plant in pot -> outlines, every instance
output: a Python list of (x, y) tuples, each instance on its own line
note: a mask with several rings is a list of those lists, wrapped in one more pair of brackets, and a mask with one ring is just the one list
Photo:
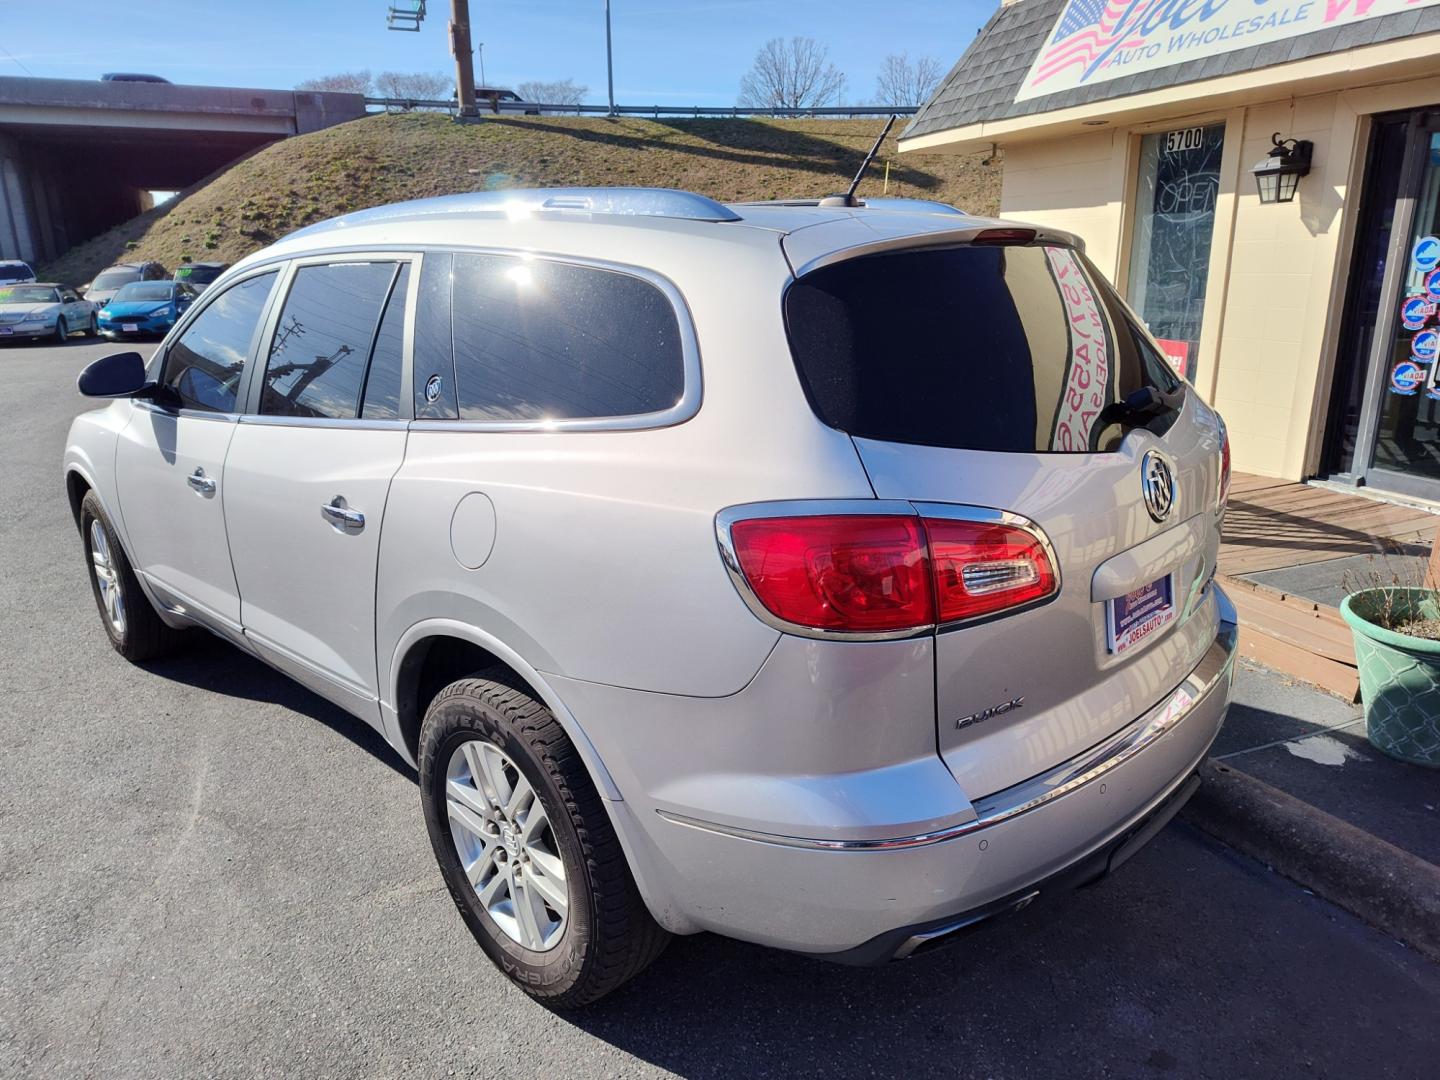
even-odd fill
[(1440, 587), (1440, 560), (1433, 556), (1424, 574), (1395, 572), (1385, 559), (1386, 571), (1371, 570), (1362, 582), (1347, 581), (1348, 592), (1339, 611), (1353, 633), (1368, 739), (1378, 750), (1403, 761), (1440, 769)]

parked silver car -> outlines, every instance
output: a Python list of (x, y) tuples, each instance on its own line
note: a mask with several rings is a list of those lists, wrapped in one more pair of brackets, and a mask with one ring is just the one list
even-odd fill
[(461, 915), (492, 960), (531, 994), (565, 1006), (591, 1001), (635, 976), (673, 935), (705, 930), (855, 964), (916, 955), (990, 916), (1113, 869), (1163, 825), (1189, 794), (1227, 707), (1236, 634), (1234, 611), (1213, 579), (1230, 475), (1222, 421), (1183, 381), (1071, 236), (919, 204), (727, 206), (682, 192), (586, 189), (463, 195), (378, 208), (305, 229), (236, 265), (205, 292), (145, 366), (134, 352), (99, 360), (80, 377), (81, 392), (120, 400), (74, 421), (63, 464), (100, 614), (115, 649), (132, 661), (158, 656), (198, 625), (221, 635), (373, 725), (417, 771), (433, 853)]
[(28, 283), (12, 285), (0, 283), (0, 342), (21, 339), (51, 338), (57, 344), (62, 343), (73, 333), (80, 332), (92, 337), (98, 334), (95, 304), (81, 298), (70, 287), (57, 283)]

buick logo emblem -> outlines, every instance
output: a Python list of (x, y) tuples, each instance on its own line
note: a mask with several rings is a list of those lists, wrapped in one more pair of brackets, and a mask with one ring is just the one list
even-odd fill
[(1175, 496), (1175, 484), (1171, 468), (1164, 458), (1154, 451), (1148, 451), (1141, 460), (1141, 487), (1146, 507), (1153, 520), (1160, 523), (1168, 517), (1173, 507)]

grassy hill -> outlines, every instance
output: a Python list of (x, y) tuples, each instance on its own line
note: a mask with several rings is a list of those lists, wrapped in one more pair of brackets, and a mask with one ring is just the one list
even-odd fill
[[(42, 278), (77, 284), (90, 280), (100, 269), (120, 259), (153, 258), (173, 269), (187, 254), (193, 261), (233, 261), (304, 225), (352, 210), (401, 200), (484, 189), (530, 186), (631, 185), (685, 188), (725, 201), (813, 196), (844, 190), (884, 122), (872, 120), (647, 120), (632, 118), (491, 117), (478, 124), (459, 125), (440, 114), (380, 114), (272, 145), (219, 172), (175, 198), (77, 247), (42, 270)], [(881, 194), (886, 158), (891, 161), (889, 194), (946, 201), (978, 214), (998, 211), (1000, 170), (973, 157), (898, 155), (891, 135), (861, 188), (862, 194)]]

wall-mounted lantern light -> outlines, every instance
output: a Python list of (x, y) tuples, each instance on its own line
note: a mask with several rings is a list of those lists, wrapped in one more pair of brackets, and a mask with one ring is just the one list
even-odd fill
[(1255, 165), (1252, 171), (1256, 179), (1260, 203), (1290, 202), (1294, 199), (1300, 178), (1309, 173), (1313, 146), (1309, 140), (1281, 139), (1279, 132), (1272, 134), (1273, 148), (1264, 159)]

